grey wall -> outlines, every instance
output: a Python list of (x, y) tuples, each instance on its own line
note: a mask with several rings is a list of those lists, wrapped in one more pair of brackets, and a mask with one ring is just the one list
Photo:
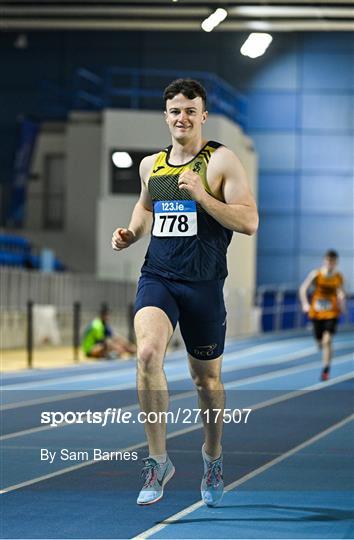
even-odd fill
[[(101, 181), (101, 141), (102, 133), (100, 113), (72, 113), (67, 123), (60, 125), (57, 130), (45, 126), (39, 137), (34, 156), (32, 174), (36, 179), (29, 183), (29, 196), (26, 217), (26, 235), (35, 245), (48, 247), (54, 250), (58, 256), (70, 270), (90, 273), (94, 273), (96, 269), (97, 202), (99, 197)], [(65, 178), (63, 179), (65, 195), (65, 210), (64, 227), (60, 230), (43, 230), (43, 224), (44, 200), (43, 196), (44, 184), (44, 165), (46, 154), (54, 151), (60, 152), (65, 155)]]

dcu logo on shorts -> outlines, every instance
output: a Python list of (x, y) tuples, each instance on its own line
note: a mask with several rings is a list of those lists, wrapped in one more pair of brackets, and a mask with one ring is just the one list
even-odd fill
[(214, 343), (209, 345), (196, 347), (194, 350), (194, 354), (197, 356), (204, 358), (210, 357), (214, 352), (215, 348), (217, 347), (217, 343)]

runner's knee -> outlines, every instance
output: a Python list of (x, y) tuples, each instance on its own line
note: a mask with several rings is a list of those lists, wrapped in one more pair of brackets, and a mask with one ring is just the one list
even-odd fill
[(220, 375), (218, 374), (213, 375), (209, 374), (197, 374), (192, 374), (193, 381), (198, 391), (211, 391), (220, 389), (221, 383)]
[(161, 349), (157, 343), (145, 343), (138, 347), (137, 358), (138, 356), (138, 370), (143, 373), (152, 373), (158, 371), (162, 369), (162, 364), (163, 352), (159, 349)]
[(331, 334), (328, 332), (324, 332), (323, 336), (322, 337), (322, 345), (326, 345), (331, 343)]

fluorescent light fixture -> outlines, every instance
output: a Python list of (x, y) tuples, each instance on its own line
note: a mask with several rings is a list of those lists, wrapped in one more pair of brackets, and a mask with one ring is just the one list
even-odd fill
[(226, 9), (222, 8), (218, 8), (212, 15), (214, 18), (216, 22), (216, 24), (220, 24), (226, 18), (228, 13)]
[(226, 18), (228, 14), (227, 10), (226, 10), (222, 8), (217, 8), (213, 13), (209, 15), (209, 17), (204, 20), (201, 24), (202, 29), (207, 32), (211, 31), (217, 26)]
[(331, 18), (353, 18), (354, 14), (354, 8), (332, 7), (327, 8), (320, 6), (316, 7), (300, 6), (288, 7), (290, 6), (256, 6), (242, 5), (229, 9), (229, 14), (232, 16), (249, 17), (255, 17), (288, 18), (295, 17), (303, 19), (306, 18), (326, 17)]
[(132, 158), (128, 152), (121, 152), (117, 151), (112, 154), (112, 160), (114, 164), (117, 168), (130, 168), (133, 164)]
[(206, 19), (202, 22), (201, 27), (205, 32), (210, 32), (212, 31), (214, 27), (212, 23), (211, 23), (209, 19)]
[(240, 49), (240, 53), (251, 58), (255, 58), (263, 55), (266, 50), (271, 42), (273, 38), (270, 34), (266, 33), (256, 32), (258, 33), (251, 33)]
[(256, 32), (266, 32), (270, 30), (271, 28), (271, 24), (269, 21), (265, 21), (259, 20), (258, 21), (254, 20), (255, 21), (248, 21), (248, 27), (250, 30), (254, 30)]

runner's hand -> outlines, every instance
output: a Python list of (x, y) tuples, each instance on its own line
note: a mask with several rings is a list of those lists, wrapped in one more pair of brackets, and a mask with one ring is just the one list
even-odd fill
[(113, 249), (119, 251), (128, 247), (135, 241), (135, 235), (131, 230), (122, 228), (118, 228), (113, 232), (111, 244)]
[(201, 180), (201, 177), (196, 173), (190, 170), (185, 170), (187, 171), (183, 171), (179, 177), (178, 184), (179, 189), (186, 189), (195, 201), (201, 203), (206, 194), (206, 192)]
[(308, 313), (310, 309), (310, 305), (307, 303), (302, 305), (302, 309), (304, 313)]

